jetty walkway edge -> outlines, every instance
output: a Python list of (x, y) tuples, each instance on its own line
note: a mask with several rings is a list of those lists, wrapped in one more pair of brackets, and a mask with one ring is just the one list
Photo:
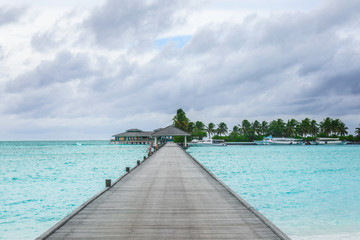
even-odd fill
[(168, 143), (149, 158), (117, 179), (112, 185), (94, 196), (36, 239), (44, 239), (282, 239), (286, 240), (291, 239), (265, 217), (211, 173), (200, 163), (184, 150), (173, 143)]

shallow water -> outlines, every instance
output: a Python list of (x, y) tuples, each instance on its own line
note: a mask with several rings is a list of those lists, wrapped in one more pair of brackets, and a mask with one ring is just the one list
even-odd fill
[(112, 179), (113, 181), (123, 174), (126, 166), (134, 167), (137, 160), (142, 159), (146, 152), (147, 146), (143, 145), (136, 146), (129, 145), (125, 146), (109, 145), (107, 141), (90, 141), (74, 142), (67, 141), (63, 142), (0, 142), (0, 239), (33, 239), (41, 234), (92, 196), (104, 189), (105, 185), (105, 179)]
[[(247, 201), (294, 239), (360, 239), (360, 198), (360, 146), (229, 146), (227, 147), (194, 147), (187, 150), (191, 154)], [(104, 188), (104, 179), (114, 180), (124, 173), (126, 166), (134, 166), (146, 153), (148, 145), (109, 145), (107, 141), (85, 141), (79, 142), (66, 141), (62, 142), (0, 142), (0, 239), (33, 239), (41, 234), (85, 201)]]
[(187, 151), (248, 202), (273, 222), (293, 239), (359, 239), (360, 233), (360, 146), (345, 145), (347, 146), (239, 146), (217, 147), (192, 147)]

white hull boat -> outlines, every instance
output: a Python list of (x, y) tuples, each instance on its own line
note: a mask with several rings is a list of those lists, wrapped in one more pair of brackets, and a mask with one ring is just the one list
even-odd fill
[(267, 136), (269, 137), (265, 137), (262, 141), (253, 141), (258, 145), (300, 145), (302, 144), (302, 140), (301, 139), (287, 138), (274, 138), (271, 136)]
[(227, 146), (224, 140), (212, 139), (208, 139), (204, 140), (194, 140), (188, 144), (191, 146), (207, 147), (216, 146)]
[(346, 141), (342, 141), (338, 139), (340, 138), (320, 138), (316, 139), (316, 145), (343, 145), (348, 143)]

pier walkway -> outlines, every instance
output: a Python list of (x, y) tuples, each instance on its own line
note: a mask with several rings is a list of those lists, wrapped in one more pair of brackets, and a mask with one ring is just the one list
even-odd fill
[(182, 149), (173, 143), (168, 143), (147, 160), (142, 163), (119, 181), (108, 189), (92, 199), (60, 222), (37, 239), (167, 239), (289, 239), (286, 235), (229, 189), (225, 186)]

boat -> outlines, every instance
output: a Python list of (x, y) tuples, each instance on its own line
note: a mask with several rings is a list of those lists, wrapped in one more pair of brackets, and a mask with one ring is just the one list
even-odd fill
[(317, 138), (315, 142), (316, 142), (316, 145), (343, 145), (348, 143), (346, 141), (342, 141), (338, 138)]
[(261, 141), (254, 141), (255, 144), (260, 145), (300, 145), (302, 144), (302, 140), (301, 139), (289, 138), (274, 138), (271, 136), (267, 136), (269, 137), (263, 137), (265, 138)]
[(199, 146), (201, 147), (206, 146), (204, 147), (211, 146), (227, 146), (224, 140), (216, 139), (207, 139), (203, 140), (193, 140), (188, 144), (191, 146)]

